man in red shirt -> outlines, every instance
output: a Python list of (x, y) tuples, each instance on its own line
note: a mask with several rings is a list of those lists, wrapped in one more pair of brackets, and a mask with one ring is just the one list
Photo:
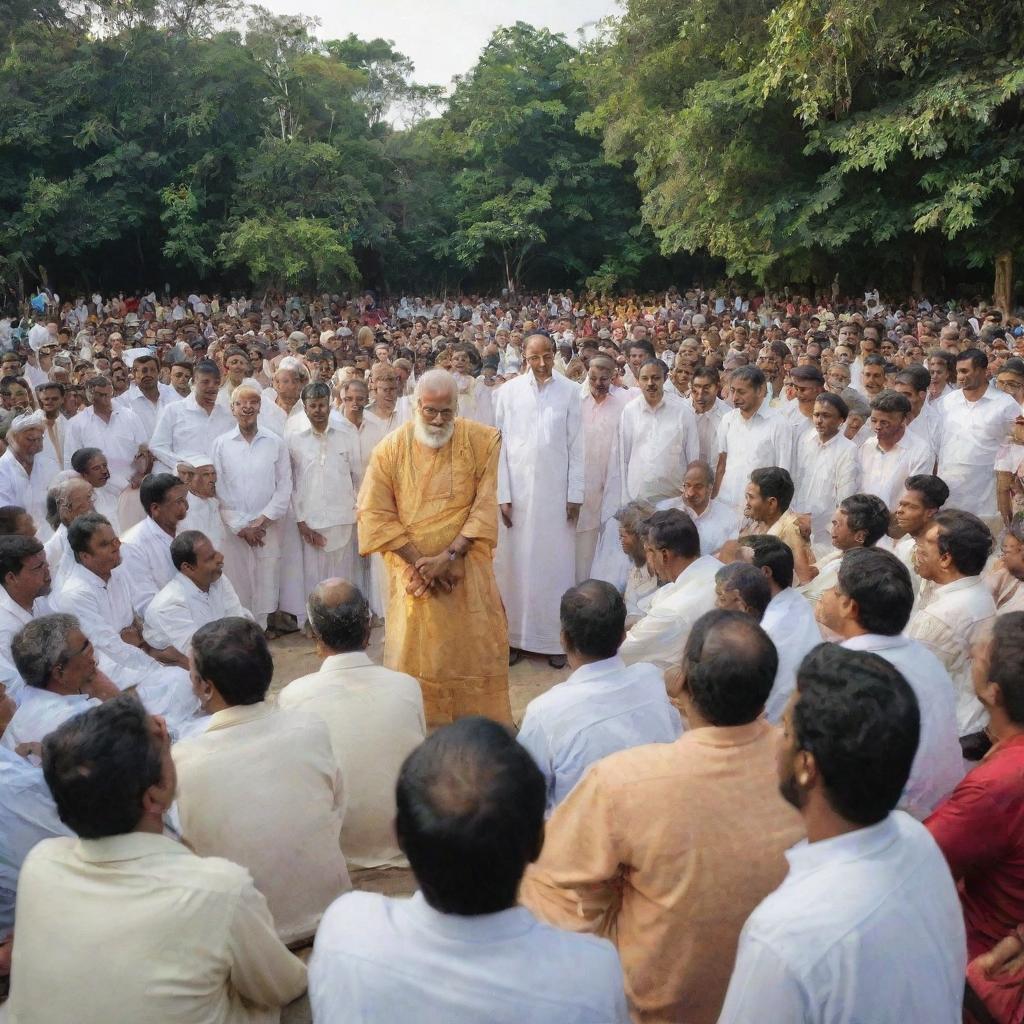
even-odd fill
[[(998, 615), (990, 637), (975, 645), (972, 673), (975, 692), (990, 715), (988, 731), (995, 745), (925, 822), (944, 854), (958, 885), (965, 919), (969, 960), (987, 952), (1024, 922), (1024, 611)], [(1019, 971), (1012, 979), (974, 974), (971, 983), (991, 1012), (1004, 995), (1008, 1000), (1023, 982)]]

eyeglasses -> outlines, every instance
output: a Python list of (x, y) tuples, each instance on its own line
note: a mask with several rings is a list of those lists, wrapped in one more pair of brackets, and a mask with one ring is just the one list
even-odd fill
[(450, 409), (439, 410), (431, 407), (421, 406), (420, 411), (426, 419), (433, 420), (439, 417), (446, 421), (453, 419), (455, 415), (454, 410)]

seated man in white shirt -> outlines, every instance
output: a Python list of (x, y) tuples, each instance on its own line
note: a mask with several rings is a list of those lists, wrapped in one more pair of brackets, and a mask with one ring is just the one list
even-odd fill
[(18, 536), (0, 536), (0, 681), (6, 684), (9, 695), (20, 705), (25, 686), (11, 658), (11, 644), (15, 635), (34, 618), (51, 612), (48, 597), (51, 591), (51, 579), (43, 545), (37, 539)]
[(764, 572), (753, 565), (743, 562), (732, 562), (721, 567), (716, 574), (716, 607), (723, 610), (731, 610), (743, 612), (752, 616), (759, 624), (772, 598), (771, 587)]
[(150, 647), (161, 652), (162, 661), (189, 669), (188, 652), (194, 633), (208, 623), (227, 617), (253, 618), (252, 614), (242, 606), (230, 582), (223, 575), (224, 557), (201, 532), (186, 531), (175, 536), (169, 548), (175, 575), (150, 602), (144, 617), (143, 638)]
[(662, 672), (644, 661), (627, 667), (617, 652), (625, 636), (626, 605), (617, 589), (605, 581), (589, 580), (565, 592), (560, 603), (561, 639), (573, 675), (529, 703), (517, 739), (532, 755), (545, 778), (548, 815), (568, 793), (592, 763), (620, 750), (656, 742), (672, 742), (682, 734), (682, 720), (667, 696)]
[(909, 572), (894, 554), (873, 548), (850, 550), (842, 560), (834, 587), (823, 596), (818, 608), (818, 620), (837, 636), (845, 649), (875, 652), (896, 667), (915, 691), (921, 714), (920, 740), (909, 778), (899, 806), (921, 821), (957, 786), (965, 771), (957, 728), (955, 688), (943, 664), (924, 645), (901, 635), (909, 620), (915, 597)]
[(316, 650), (323, 663), (319, 671), (292, 681), (279, 693), (278, 702), (281, 708), (304, 710), (321, 718), (330, 731), (332, 746), (349, 793), (341, 837), (342, 848), (351, 867), (362, 868), (406, 866), (405, 858), (396, 843), (393, 829), (395, 784), (402, 762), (424, 737), (426, 732), (421, 688), (414, 677), (373, 664), (365, 652), (370, 638), (370, 613), (366, 600), (356, 587), (344, 580), (333, 579), (322, 582), (309, 597), (307, 613), (316, 639)]
[(301, 996), (306, 984), (305, 966), (279, 941), (266, 902), (245, 869), (220, 858), (200, 858), (165, 833), (163, 818), (175, 799), (176, 776), (167, 729), (160, 718), (149, 716), (134, 697), (124, 694), (64, 723), (43, 742), (43, 769), (61, 819), (78, 837), (43, 840), (27, 856), (18, 883), (17, 939), (13, 952), (11, 997), (7, 1008), (12, 1020), (31, 1020), (39, 1024), (64, 1024), (69, 1021), (175, 1021), (185, 1024), (262, 1024), (279, 1019), (279, 1007)]
[(764, 712), (770, 722), (777, 724), (796, 681), (797, 670), (805, 655), (822, 640), (821, 632), (810, 604), (793, 586), (794, 573), (792, 549), (779, 538), (766, 535), (752, 535), (740, 538), (740, 545), (753, 551), (753, 564), (764, 572), (772, 592), (772, 597), (761, 621), (761, 626), (772, 640), (778, 652), (778, 667), (774, 684)]
[(67, 542), (67, 526), (80, 515), (95, 511), (93, 496), (94, 490), (91, 484), (73, 471), (63, 474), (64, 478), (51, 485), (47, 495), (47, 520), (54, 532), (52, 537), (45, 543), (44, 548), (50, 569), (52, 585), (57, 590), (75, 562)]
[(339, 841), (344, 802), (342, 781), (325, 724), (317, 717), (266, 702), (274, 667), (266, 638), (250, 618), (227, 617), (203, 626), (191, 640), (192, 671), (202, 707), (210, 717), (206, 731), (175, 744), (172, 750), (178, 777), (177, 805), (183, 839), (200, 856), (219, 856), (248, 868), (258, 890), (266, 897), (280, 938), (289, 945), (311, 940), (323, 912), (334, 899), (352, 887)]
[(175, 571), (170, 554), (170, 546), (180, 522), (184, 519), (188, 506), (186, 485), (176, 476), (166, 473), (148, 474), (141, 483), (140, 499), (147, 516), (124, 533), (121, 539), (124, 570), (129, 579), (132, 592), (133, 607), (139, 616), (144, 616), (151, 600), (174, 576)]
[(955, 1024), (961, 1020), (966, 952), (964, 923), (956, 889), (943, 855), (923, 826), (896, 808), (909, 778), (918, 744), (921, 717), (913, 690), (893, 666), (874, 654), (824, 644), (802, 663), (797, 690), (784, 715), (784, 746), (780, 748), (779, 773), (781, 795), (802, 813), (809, 837), (789, 850), (790, 871), (784, 882), (753, 911), (741, 933), (736, 963), (718, 1024), (745, 1024), (757, 1020), (798, 1024), (825, 1024), (836, 1021), (907, 1021)]
[(118, 694), (119, 688), (99, 670), (92, 645), (84, 635), (75, 616), (64, 614), (48, 614), (33, 620), (14, 637), (11, 646), (12, 659), (26, 684), (21, 703), (0, 740), (0, 744), (14, 751), (21, 744), (35, 744), (68, 719)]
[(540, 923), (529, 910), (516, 904), (519, 884), (527, 865), (539, 856), (543, 842), (545, 791), (543, 778), (527, 752), (497, 722), (471, 716), (438, 730), (406, 760), (398, 783), (396, 831), (422, 890), (409, 901), (356, 891), (341, 897), (323, 916), (310, 966), (310, 1001), (316, 1021), (442, 1021), (446, 1024), (566, 1024), (628, 1024), (619, 955), (607, 940), (575, 934)]
[(650, 662), (663, 672), (678, 665), (691, 627), (702, 614), (715, 606), (714, 577), (721, 563), (712, 556), (702, 556), (698, 531), (692, 519), (680, 510), (667, 510), (654, 513), (647, 521), (644, 544), (649, 564), (663, 584), (652, 598), (646, 615), (632, 626), (620, 648), (619, 655), (627, 664)]
[(658, 510), (677, 508), (689, 515), (693, 520), (699, 533), (702, 551), (711, 554), (718, 552), (725, 542), (737, 536), (739, 520), (735, 509), (711, 497), (714, 481), (714, 474), (709, 464), (699, 459), (688, 464), (683, 480), (681, 496), (659, 502), (656, 506)]

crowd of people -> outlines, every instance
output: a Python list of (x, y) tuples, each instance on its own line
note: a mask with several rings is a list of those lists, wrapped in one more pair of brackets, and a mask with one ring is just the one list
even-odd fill
[[(978, 303), (885, 302), (873, 288), (852, 300), (695, 289), (610, 298), (564, 293), (438, 299), (319, 296), (33, 296), (25, 316), (0, 319), (0, 966), (10, 981), (7, 1021), (272, 1022), (307, 990), (314, 1021), (703, 1024), (753, 1022), (1024, 1022), (1024, 321)], [(321, 668), (272, 692), (274, 638), (303, 630)], [(565, 675), (512, 720), (509, 669), (529, 658)], [(369, 891), (382, 876), (410, 867), (419, 891), (409, 900)], [(373, 628), (383, 626), (383, 665), (367, 656)]]

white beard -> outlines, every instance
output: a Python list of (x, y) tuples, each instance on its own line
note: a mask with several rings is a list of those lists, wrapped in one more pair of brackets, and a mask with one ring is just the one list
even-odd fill
[(448, 444), (452, 437), (454, 430), (454, 420), (440, 427), (424, 424), (418, 415), (414, 424), (414, 436), (417, 442), (434, 449), (439, 449)]

